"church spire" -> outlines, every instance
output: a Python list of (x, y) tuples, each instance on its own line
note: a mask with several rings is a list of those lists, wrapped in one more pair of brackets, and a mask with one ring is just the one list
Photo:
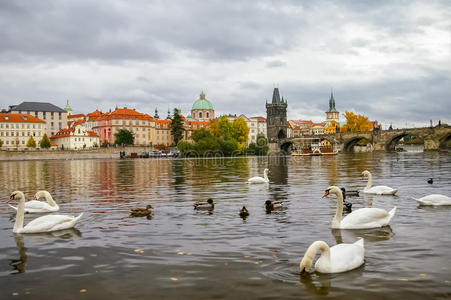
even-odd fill
[(279, 91), (278, 87), (275, 87), (273, 92), (272, 103), (273, 104), (279, 104), (281, 103)]
[(339, 112), (336, 109), (335, 105), (335, 101), (332, 90), (331, 93), (331, 95), (329, 101), (329, 108), (328, 112)]

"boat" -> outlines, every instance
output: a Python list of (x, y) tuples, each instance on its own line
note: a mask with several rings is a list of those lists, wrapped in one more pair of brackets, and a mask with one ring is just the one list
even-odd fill
[(332, 155), (336, 155), (339, 151), (332, 146), (325, 146), (325, 145), (321, 143), (320, 138), (304, 138), (302, 139), (301, 140), (301, 148), (299, 149), (293, 149), (291, 153), (292, 156), (313, 156)]

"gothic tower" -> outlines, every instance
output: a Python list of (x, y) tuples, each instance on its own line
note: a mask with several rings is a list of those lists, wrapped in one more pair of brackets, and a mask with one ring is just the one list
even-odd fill
[(333, 121), (339, 122), (339, 113), (336, 109), (335, 106), (335, 101), (332, 91), (331, 94), (329, 101), (329, 109), (326, 113), (326, 122)]
[(274, 87), (273, 95), (271, 103), (266, 103), (267, 117), (267, 136), (269, 143), (277, 143), (279, 140), (287, 137), (287, 102), (280, 98), (279, 89)]

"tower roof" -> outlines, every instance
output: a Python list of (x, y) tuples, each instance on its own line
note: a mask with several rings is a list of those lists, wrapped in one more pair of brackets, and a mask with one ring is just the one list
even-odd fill
[(335, 112), (339, 113), (338, 112), (335, 107), (335, 100), (333, 94), (333, 92), (331, 92), (331, 95), (329, 101), (329, 110), (326, 112)]
[(272, 100), (272, 104), (278, 104), (282, 103), (280, 97), (279, 90), (278, 88), (274, 88)]
[(213, 110), (213, 106), (211, 102), (205, 98), (205, 94), (202, 92), (199, 99), (195, 101), (192, 107), (192, 110)]

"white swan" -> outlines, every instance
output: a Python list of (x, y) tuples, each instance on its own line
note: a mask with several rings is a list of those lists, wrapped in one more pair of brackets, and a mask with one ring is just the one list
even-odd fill
[(25, 227), (23, 226), (24, 220), (24, 208), (25, 198), (23, 193), (19, 191), (16, 191), (12, 193), (8, 202), (17, 198), (19, 201), (17, 209), (16, 219), (13, 230), (14, 233), (35, 233), (48, 232), (66, 229), (74, 227), (77, 222), (79, 221), (83, 214), (82, 212), (78, 217), (69, 216), (65, 215), (48, 215), (37, 218), (29, 222)]
[(418, 199), (414, 198), (420, 205), (429, 206), (451, 205), (451, 197), (445, 196), (447, 195), (436, 194), (432, 194)]
[(248, 180), (249, 183), (269, 183), (268, 174), (270, 169), (266, 168), (264, 170), (264, 176), (263, 178), (258, 176), (250, 178)]
[(324, 197), (331, 193), (337, 195), (337, 208), (336, 213), (332, 221), (331, 228), (336, 229), (358, 229), (375, 228), (382, 227), (388, 225), (390, 221), (394, 215), (396, 211), (396, 206), (389, 212), (383, 209), (377, 208), (363, 208), (356, 210), (349, 214), (344, 218), (342, 218), (343, 208), (343, 199), (342, 192), (340, 188), (336, 186), (330, 186), (325, 192)]
[[(48, 191), (38, 191), (35, 195), (36, 200), (33, 200), (25, 202), (24, 209), (25, 213), (38, 213), (55, 212), (59, 210), (59, 206), (56, 204), (51, 195)], [(37, 201), (41, 197), (45, 197), (45, 198), (47, 202)], [(11, 205), (9, 205), (9, 206), (17, 211), (17, 208)]]
[(395, 195), (398, 190), (387, 186), (376, 186), (372, 187), (372, 176), (370, 172), (366, 170), (361, 173), (365, 176), (368, 177), (368, 181), (367, 185), (364, 189), (363, 191), (364, 193), (382, 195)]
[(337, 273), (349, 271), (361, 266), (364, 262), (364, 240), (362, 238), (352, 244), (340, 244), (330, 247), (323, 241), (316, 241), (309, 247), (300, 263), (300, 272), (309, 271), (318, 250), (322, 251), (320, 257), (315, 264), (315, 271), (322, 273)]

